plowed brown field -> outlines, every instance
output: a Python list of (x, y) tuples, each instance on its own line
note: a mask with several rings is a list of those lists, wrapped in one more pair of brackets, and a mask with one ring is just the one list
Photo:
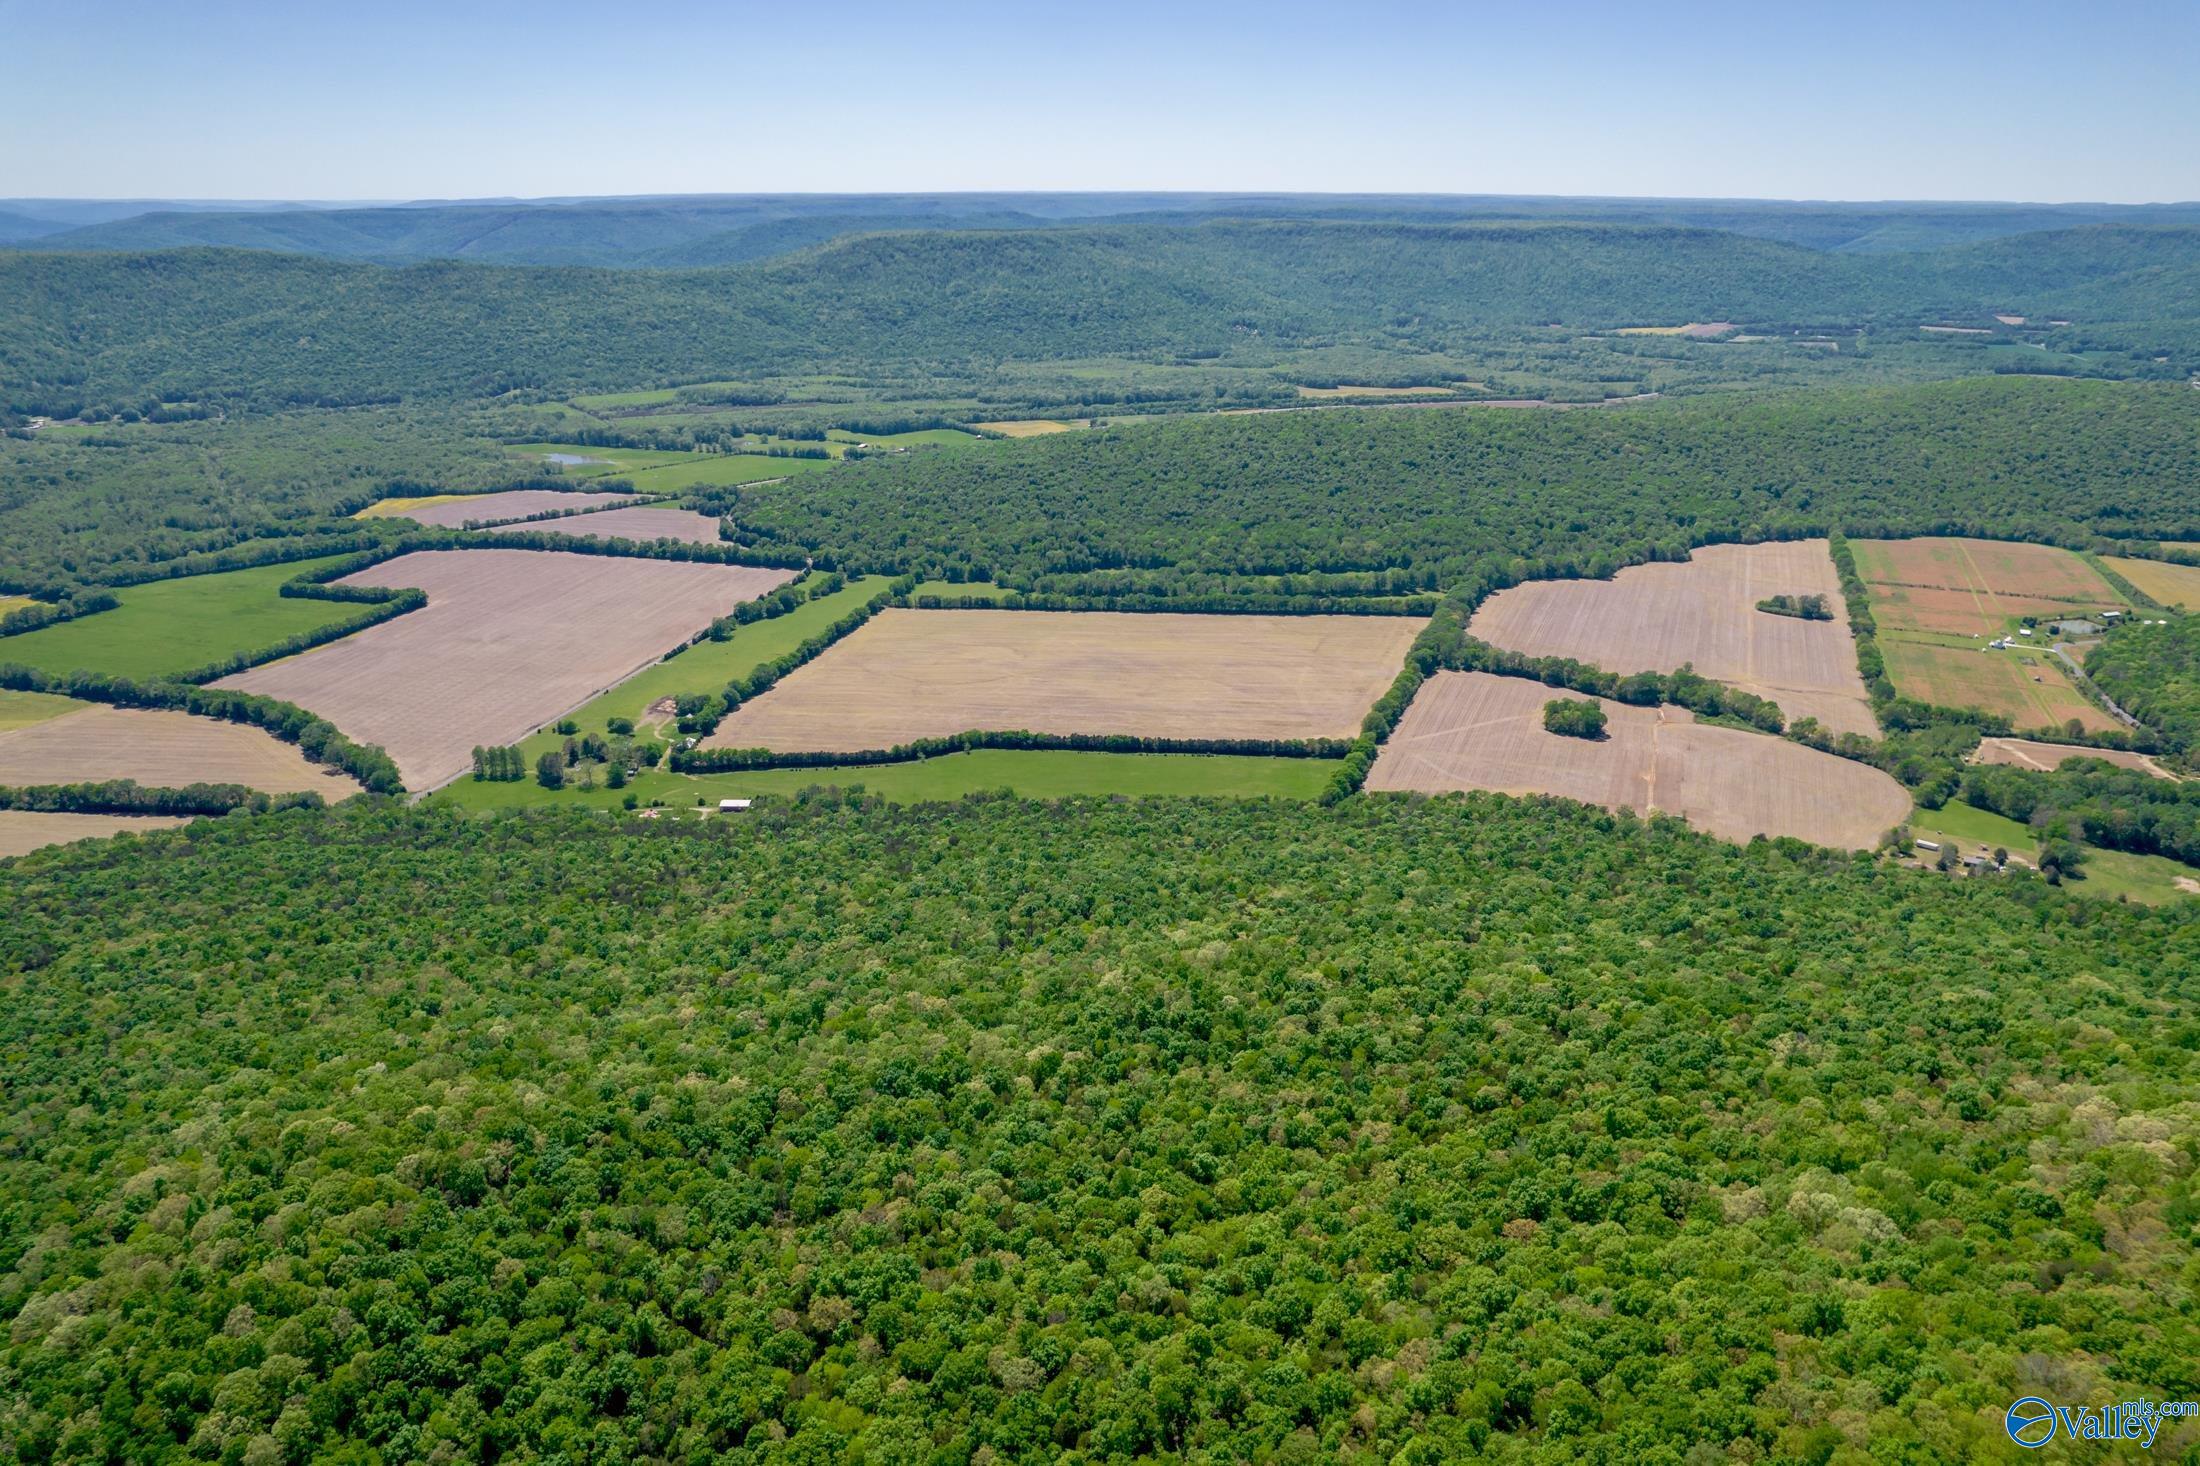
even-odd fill
[(1608, 719), (1608, 738), (1593, 742), (1546, 732), (1541, 709), (1553, 697), (1572, 696), (1529, 680), (1479, 673), (1441, 672), (1426, 683), (1380, 754), (1367, 782), (1369, 790), (1489, 790), (1513, 794), (1551, 794), (1617, 809), (1675, 814), (1712, 833), (1743, 842), (1758, 834), (1791, 836), (1838, 848), (1867, 848), (1908, 816), (1912, 801), (1900, 785), (1876, 769), (1767, 735), (1696, 723), (1684, 709), (1642, 708), (1601, 700)]
[(385, 746), (411, 790), (430, 789), (467, 770), (473, 746), (512, 743), (644, 667), (742, 602), (792, 580), (793, 571), (620, 557), (499, 549), (409, 553), (346, 578), (342, 583), (423, 589), (429, 605), (303, 655), (252, 669), (217, 683), (288, 700), (323, 715), (354, 740)]
[(513, 490), (407, 509), (402, 517), (435, 527), (462, 528), (469, 522), (484, 523), (525, 519), (531, 515), (588, 508), (593, 509), (636, 502), (636, 496), (630, 493), (572, 492), (548, 490)]
[(173, 827), (187, 822), (182, 817), (54, 813), (0, 810), (0, 858), (19, 856), (42, 847), (113, 835), (124, 831), (139, 833)]
[(198, 782), (238, 784), (272, 793), (314, 790), (332, 802), (359, 791), (357, 783), (339, 772), (308, 762), (295, 746), (250, 726), (172, 711), (124, 709), (98, 706), (0, 735), (0, 785), (27, 785), (90, 782), (127, 778), (152, 787), (179, 787)]
[[(1469, 623), (1472, 633), (1494, 645), (1530, 655), (1570, 657), (1617, 673), (1670, 672), (1689, 662), (1699, 674), (1778, 703), (1791, 722), (1812, 716), (1831, 731), (1878, 735), (1859, 673), (1838, 581), (1823, 540), (1700, 547), (1688, 562), (1651, 564), (1623, 569), (1611, 580), (1552, 580), (1531, 582), (1502, 591), (1484, 603)], [(1755, 610), (1757, 601), (1782, 593), (1826, 595), (1834, 620), (1810, 621)]]
[(883, 612), (838, 645), (723, 721), (707, 746), (836, 751), (865, 750), (972, 730), (1231, 738), (1349, 737), (1396, 676), (1422, 620), (1387, 616), (1279, 616), (896, 609)]
[[(567, 536), (646, 541), (669, 538), (694, 543), (718, 543), (721, 538), (719, 519), (684, 509), (636, 506), (574, 515), (528, 523), (520, 527), (527, 531)], [(481, 532), (495, 532), (495, 526), (484, 526)]]

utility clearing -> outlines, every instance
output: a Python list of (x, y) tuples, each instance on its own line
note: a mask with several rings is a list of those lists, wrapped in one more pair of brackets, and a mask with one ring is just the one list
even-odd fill
[(705, 746), (846, 753), (975, 730), (1250, 739), (1349, 738), (1396, 675), (1423, 619), (1391, 616), (1289, 616), (889, 609), (723, 721)]
[(794, 578), (794, 571), (614, 556), (487, 548), (408, 553), (345, 578), (342, 584), (422, 588), (427, 606), (308, 653), (248, 670), (217, 683), (294, 702), (327, 718), (352, 739), (385, 747), (411, 790), (430, 789), (469, 769), (472, 747), (512, 743), (628, 677), (707, 627), (715, 617)]
[(1517, 795), (1554, 795), (1615, 809), (1674, 814), (1709, 832), (1737, 841), (1780, 834), (1843, 849), (1868, 848), (1907, 817), (1912, 801), (1901, 785), (1881, 771), (1773, 736), (1696, 722), (1687, 710), (1675, 707), (1642, 708), (1597, 698), (1607, 715), (1607, 737), (1593, 740), (1556, 735), (1543, 728), (1543, 704), (1561, 694), (1539, 682), (1484, 673), (1445, 671), (1428, 680), (1380, 753), (1367, 782), (1368, 790), (1437, 792), (1478, 789)]
[[(1860, 675), (1837, 577), (1824, 539), (1699, 547), (1686, 562), (1662, 562), (1626, 568), (1609, 580), (1568, 579), (1526, 582), (1493, 595), (1476, 611), (1469, 631), (1495, 646), (1533, 656), (1567, 657), (1617, 673), (1672, 672), (1687, 664), (1706, 677), (1778, 703), (1791, 724), (1810, 716), (1832, 732), (1879, 736)], [(1833, 619), (1809, 620), (1759, 611), (1756, 602), (1780, 594), (1824, 596)]]

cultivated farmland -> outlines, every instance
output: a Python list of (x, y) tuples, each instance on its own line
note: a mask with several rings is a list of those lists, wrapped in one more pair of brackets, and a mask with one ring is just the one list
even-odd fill
[[(1831, 731), (1878, 736), (1860, 675), (1836, 575), (1823, 540), (1700, 547), (1687, 562), (1661, 562), (1622, 569), (1612, 580), (1545, 580), (1514, 586), (1486, 600), (1469, 623), (1473, 634), (1497, 646), (1530, 655), (1569, 657), (1617, 673), (1670, 672), (1689, 662), (1705, 676), (1778, 703), (1791, 723), (1812, 716)], [(1824, 595), (1834, 620), (1814, 621), (1758, 611), (1755, 603), (1777, 594)]]
[(2002, 764), (2037, 770), (2052, 771), (2065, 761), (2074, 758), (2100, 759), (2125, 768), (2142, 771), (2167, 780), (2174, 777), (2149, 755), (2126, 750), (2096, 749), (2016, 738), (1989, 737), (1982, 740), (1972, 759), (1973, 763)]
[(296, 747), (252, 726), (173, 711), (92, 707), (0, 734), (0, 785), (59, 784), (127, 779), (153, 787), (179, 787), (198, 782), (239, 784), (271, 793), (314, 790), (333, 802), (358, 792), (359, 786), (345, 774), (309, 762)]
[(460, 528), (468, 524), (522, 520), (536, 514), (606, 508), (636, 502), (633, 494), (547, 490), (513, 490), (418, 506), (405, 510), (402, 517), (433, 527)]
[(7, 810), (0, 812), (0, 859), (19, 856), (44, 847), (109, 836), (124, 832), (140, 833), (177, 826), (187, 822), (183, 817), (59, 813)]
[(420, 588), (428, 594), (428, 606), (316, 651), (241, 673), (219, 683), (288, 700), (319, 713), (356, 741), (384, 745), (412, 789), (430, 788), (466, 770), (475, 745), (512, 743), (648, 664), (732, 608), (793, 578), (793, 571), (525, 550), (484, 549), (409, 553), (346, 578), (346, 584)]
[[(567, 536), (646, 541), (665, 539), (714, 544), (721, 540), (719, 519), (683, 509), (635, 506), (539, 521), (524, 526), (529, 531)], [(484, 526), (482, 532), (493, 532), (494, 526)]]
[(1867, 848), (1903, 820), (1912, 805), (1908, 792), (1883, 772), (1772, 736), (1695, 722), (1686, 709), (1642, 708), (1599, 699), (1609, 719), (1606, 739), (1593, 741), (1548, 733), (1541, 712), (1554, 691), (1539, 682), (1483, 673), (1443, 672), (1427, 681), (1379, 756), (1367, 782), (1367, 789), (1434, 792), (1477, 789), (1520, 795), (1552, 794), (1612, 808), (1675, 814), (1708, 831), (1741, 842), (1758, 834), (1787, 835), (1838, 848)]
[(1199, 615), (967, 610), (886, 610), (820, 658), (725, 719), (708, 743), (715, 747), (763, 747), (787, 751), (856, 751), (971, 730), (1020, 730), (1184, 738), (1349, 738), (1396, 674), (1422, 621), (1407, 617)]
[(2200, 567), (2163, 561), (2109, 556), (2106, 562), (2127, 578), (2144, 594), (2165, 605), (2179, 608), (2189, 612), (2200, 612)]
[(1988, 649), (1984, 642), (1918, 633), (1885, 634), (1878, 640), (1889, 675), (1900, 694), (1943, 707), (1974, 707), (2009, 717), (2017, 728), (2063, 728), (2074, 718), (2085, 731), (2112, 731), (2122, 726), (2084, 696), (2059, 662), (2040, 648)]
[(2122, 598), (2078, 555), (2054, 546), (1958, 538), (1920, 538), (1890, 541), (1857, 541), (1853, 546), (1859, 573), (1870, 590), (1874, 616), (1883, 629), (1974, 635), (1997, 635), (2012, 618), (2030, 615), (2051, 619), (2124, 606)]

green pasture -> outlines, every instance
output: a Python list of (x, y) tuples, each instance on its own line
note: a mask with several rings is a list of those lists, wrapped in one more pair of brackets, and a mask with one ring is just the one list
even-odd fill
[[(2085, 849), (2084, 879), (2066, 883), (2065, 890), (2110, 900), (2119, 897), (2155, 905), (2191, 895), (2176, 884), (2179, 879), (2200, 880), (2200, 871), (2167, 857), (2108, 850), (2078, 841)], [(1959, 853), (1989, 853), (1997, 846), (2030, 863), (2038, 857), (2038, 839), (2030, 826), (1953, 799), (1937, 810), (1916, 809), (1908, 824), (1915, 835), (1961, 846)]]
[(639, 772), (622, 791), (598, 786), (549, 792), (534, 782), (492, 783), (463, 778), (432, 795), (429, 802), (485, 811), (566, 805), (618, 810), (630, 793), (642, 807), (659, 800), (668, 813), (693, 813), (699, 800), (713, 812), (718, 799), (792, 793), (815, 786), (861, 787), (893, 802), (910, 803), (955, 799), (970, 793), (1005, 789), (1025, 798), (1046, 799), (1086, 795), (1182, 795), (1309, 800), (1317, 797), (1336, 767), (1330, 760), (1227, 755), (1129, 754), (1055, 750), (980, 750), (901, 764), (768, 770), (689, 776), (654, 770)]
[(236, 654), (271, 646), (292, 636), (365, 617), (371, 606), (280, 596), (277, 587), (300, 574), (343, 557), (325, 557), (151, 583), (117, 590), (118, 607), (0, 641), (0, 660), (20, 662), (57, 675), (84, 668), (141, 680), (176, 676)]

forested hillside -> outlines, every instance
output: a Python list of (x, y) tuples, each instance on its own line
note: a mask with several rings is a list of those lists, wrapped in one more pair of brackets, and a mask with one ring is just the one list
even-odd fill
[(2200, 315), (2193, 288), (2200, 230), (2099, 227), (1922, 254), (1838, 255), (1716, 231), (1565, 223), (1442, 225), (1351, 222), (1223, 221), (1196, 227), (1132, 226), (861, 235), (723, 270), (597, 271), (432, 264), (399, 269), (282, 254), (190, 251), (95, 255), (0, 252), (0, 371), (10, 411), (61, 415), (148, 398), (272, 405), (491, 395), (518, 388), (576, 392), (758, 372), (1168, 352), (1206, 358), (1240, 345), (1354, 341), (1434, 351), (1497, 327), (1662, 325), (1695, 320), (1839, 327), (1906, 325), (2002, 310), (2115, 322)]
[(739, 496), (735, 512), (747, 534), (818, 548), (861, 567), (921, 565), (970, 579), (1035, 577), (1122, 569), (1224, 574), (1415, 568), (1448, 585), (1488, 567), (1544, 561), (1578, 573), (1606, 573), (1634, 546), (1665, 545), (1676, 558), (1692, 540), (1832, 527), (2070, 538), (2117, 533), (2200, 538), (2200, 426), (2190, 388), (1983, 379), (1913, 388), (1692, 401), (1595, 412), (1528, 413), (1440, 410), (1188, 418), (1001, 445), (996, 452), (874, 462)]
[(624, 831), (585, 816), (486, 823), (387, 809), (242, 818), (0, 866), (8, 1166), (0, 1170), (0, 1397), (17, 1459), (379, 1458), (1092, 1459), (1169, 1451), (1225, 1459), (1682, 1459), (1691, 1447), (1749, 1459), (1825, 1459), (1844, 1448), (1968, 1460), (1996, 1447), (2006, 1402), (2029, 1391), (2178, 1399), (2200, 1394), (2200, 1337), (2180, 1291), (2194, 1261), (2195, 913), (2084, 904), (2030, 877), (1974, 884), (1768, 845), (1740, 848), (1565, 803), (1365, 799), (1329, 812), (1281, 804), (976, 802), (887, 813), (822, 801), (730, 824)]
[(448, 415), (401, 408), (365, 408), (107, 428), (89, 435), (0, 440), (0, 588), (30, 589), (128, 577), (150, 566), (259, 539), (359, 533), (361, 526), (341, 518), (388, 493), (495, 488), (528, 472), (489, 442), (465, 435)]

